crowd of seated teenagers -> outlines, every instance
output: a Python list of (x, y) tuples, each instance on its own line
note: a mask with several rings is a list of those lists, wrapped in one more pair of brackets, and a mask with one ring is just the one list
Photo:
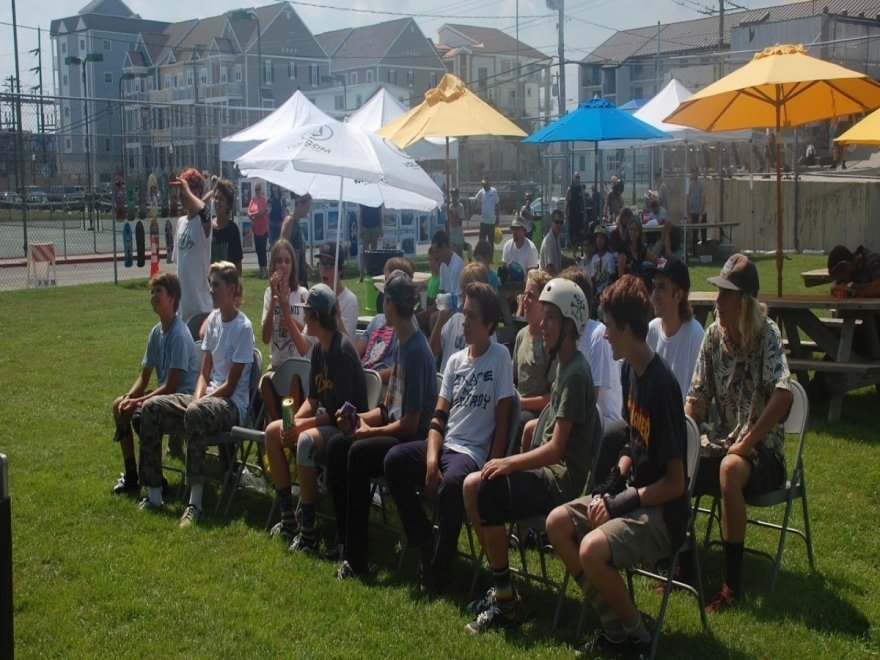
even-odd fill
[[(604, 289), (601, 299), (606, 326), (591, 318), (592, 282), (582, 268), (568, 268), (556, 279), (537, 269), (529, 270), (521, 310), (526, 320), (512, 352), (492, 341), (500, 305), (481, 262), (468, 263), (460, 272), (461, 310), (436, 314), (430, 343), (412, 313), (418, 300), (408, 260), (390, 261), (382, 306), (384, 325), (395, 337), (371, 342), (394, 341), (385, 397), (377, 409), (366, 411), (362, 357), (369, 358), (369, 335), (359, 350), (344, 331), (338, 292), (323, 282), (306, 292), (296, 284), (294, 252), (281, 240), (272, 258), (262, 320), (263, 340), (270, 345), (270, 370), (287, 354), (311, 359), (310, 388), (287, 431), (276, 418), (267, 428), (267, 454), (283, 517), (271, 533), (290, 542), (290, 550), (316, 552), (317, 467), (327, 469), (337, 521), (337, 543), (330, 553), (339, 561), (338, 578), (368, 574), (366, 521), (370, 478), (385, 474), (411, 546), (421, 548), (423, 587), (433, 593), (448, 587), (463, 513), (467, 514), (489, 559), (495, 587), (470, 606), (472, 633), (516, 624), (520, 607), (500, 539), (504, 522), (533, 513), (548, 514), (548, 532), (563, 561), (598, 612), (602, 625), (596, 644), (643, 644), (647, 633), (632, 603), (619, 598), (621, 556), (634, 563), (667, 553), (681, 530), (669, 504), (682, 496), (683, 412), (703, 422), (713, 408), (718, 419), (713, 433), (723, 451), (700, 470), (697, 489), (722, 495), (722, 530), (726, 560), (724, 585), (706, 607), (717, 612), (734, 604), (740, 592), (746, 495), (777, 488), (786, 477), (780, 424), (790, 404), (789, 375), (778, 329), (757, 301), (758, 273), (746, 256), (735, 254), (711, 282), (718, 287), (718, 314), (704, 341), (686, 300), (691, 281), (685, 264), (674, 258), (658, 261), (655, 290), (649, 295), (640, 279), (625, 275)], [(201, 515), (204, 437), (243, 422), (254, 340), (251, 323), (240, 310), (241, 286), (235, 265), (220, 261), (209, 268), (214, 310), (207, 320), (200, 361), (191, 338), (177, 315), (181, 285), (175, 276), (162, 272), (150, 281), (151, 302), (159, 320), (151, 332), (138, 379), (112, 406), (126, 469), (113, 493), (136, 493), (148, 488), (141, 509), (162, 508), (161, 434), (181, 432), (187, 440), (186, 479), (192, 490), (179, 526), (190, 527)], [(667, 529), (634, 552), (612, 551), (640, 515), (649, 529), (663, 522)], [(521, 452), (505, 457), (510, 399), (520, 387)], [(592, 494), (580, 499), (594, 449), (590, 444), (593, 424), (603, 424), (605, 437)], [(290, 485), (290, 452), (296, 452), (302, 506), (296, 517)], [(440, 515), (437, 535), (418, 502), (417, 491), (436, 504)], [(550, 420), (541, 437), (533, 441), (537, 413), (550, 404)], [(340, 409), (347, 400), (359, 411), (356, 429)], [(132, 423), (140, 436), (140, 470), (134, 457)], [(435, 374), (437, 358), (445, 357), (439, 394)], [(737, 424), (745, 401), (750, 407), (750, 424)], [(450, 354), (438, 352), (447, 325)], [(277, 408), (281, 393), (269, 390), (267, 399)], [(157, 372), (157, 388), (147, 390), (153, 369)]]

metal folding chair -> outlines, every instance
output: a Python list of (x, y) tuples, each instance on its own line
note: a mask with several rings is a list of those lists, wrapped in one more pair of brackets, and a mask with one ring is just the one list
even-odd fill
[[(798, 535), (805, 542), (811, 571), (815, 571), (814, 555), (811, 535), (803, 460), (803, 451), (809, 414), (809, 402), (803, 386), (795, 380), (790, 380), (790, 387), (793, 397), (792, 404), (784, 424), (784, 433), (798, 435), (797, 449), (790, 477), (782, 488), (760, 495), (746, 495), (746, 505), (750, 508), (765, 508), (785, 504), (782, 524), (749, 518), (747, 522), (754, 525), (779, 531), (779, 539), (775, 556), (765, 552), (750, 548), (745, 549), (750, 553), (763, 555), (773, 560), (773, 570), (770, 586), (771, 591), (775, 588), (782, 560), (785, 541), (788, 534)], [(719, 518), (720, 504), (720, 495), (715, 495), (711, 509), (704, 542), (704, 547), (709, 545), (714, 521)], [(801, 500), (804, 524), (804, 531), (789, 525), (795, 499)]]

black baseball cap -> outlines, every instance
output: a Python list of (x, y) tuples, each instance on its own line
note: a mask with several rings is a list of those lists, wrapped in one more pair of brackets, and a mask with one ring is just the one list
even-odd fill
[(307, 299), (305, 303), (295, 303), (295, 307), (307, 308), (312, 309), (325, 316), (331, 316), (335, 314), (337, 299), (330, 287), (322, 283), (313, 286), (309, 291)]
[(679, 287), (688, 292), (690, 288), (690, 280), (688, 268), (684, 262), (674, 256), (667, 258), (661, 258), (658, 262), (656, 273), (664, 275)]
[[(319, 261), (324, 260), (329, 260), (336, 264), (336, 245), (335, 241), (328, 241), (320, 245), (318, 257)], [(343, 268), (346, 260), (346, 252), (344, 247), (340, 246), (339, 253), (339, 261), (338, 268)]]
[(853, 260), (854, 256), (852, 252), (847, 247), (840, 245), (836, 245), (829, 253), (827, 261), (827, 266), (829, 275), (833, 275), (844, 267), (848, 263)]

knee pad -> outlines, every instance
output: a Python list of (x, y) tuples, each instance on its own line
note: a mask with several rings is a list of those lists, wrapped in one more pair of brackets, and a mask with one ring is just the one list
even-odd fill
[(495, 526), (502, 525), (510, 519), (510, 486), (507, 476), (490, 480), (485, 480), (481, 482), (477, 498), (477, 503), (481, 526)]
[(300, 434), (297, 442), (296, 455), (297, 465), (302, 467), (315, 468), (316, 465), (314, 457), (315, 453), (315, 443), (311, 436), (307, 431)]

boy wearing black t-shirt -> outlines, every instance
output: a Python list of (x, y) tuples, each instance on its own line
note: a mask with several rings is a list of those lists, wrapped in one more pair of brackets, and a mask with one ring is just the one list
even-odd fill
[(686, 425), (676, 379), (667, 365), (645, 342), (652, 306), (643, 282), (627, 274), (605, 290), (602, 297), (606, 323), (606, 338), (611, 345), (615, 359), (623, 359), (622, 384), (627, 437), (618, 461), (605, 481), (594, 489), (592, 494), (555, 508), (547, 518), (547, 531), (552, 544), (598, 614), (602, 625), (589, 646), (592, 653), (635, 654), (649, 651), (651, 636), (618, 571), (637, 563), (650, 563), (666, 557), (684, 540), (688, 509), (685, 491)]

